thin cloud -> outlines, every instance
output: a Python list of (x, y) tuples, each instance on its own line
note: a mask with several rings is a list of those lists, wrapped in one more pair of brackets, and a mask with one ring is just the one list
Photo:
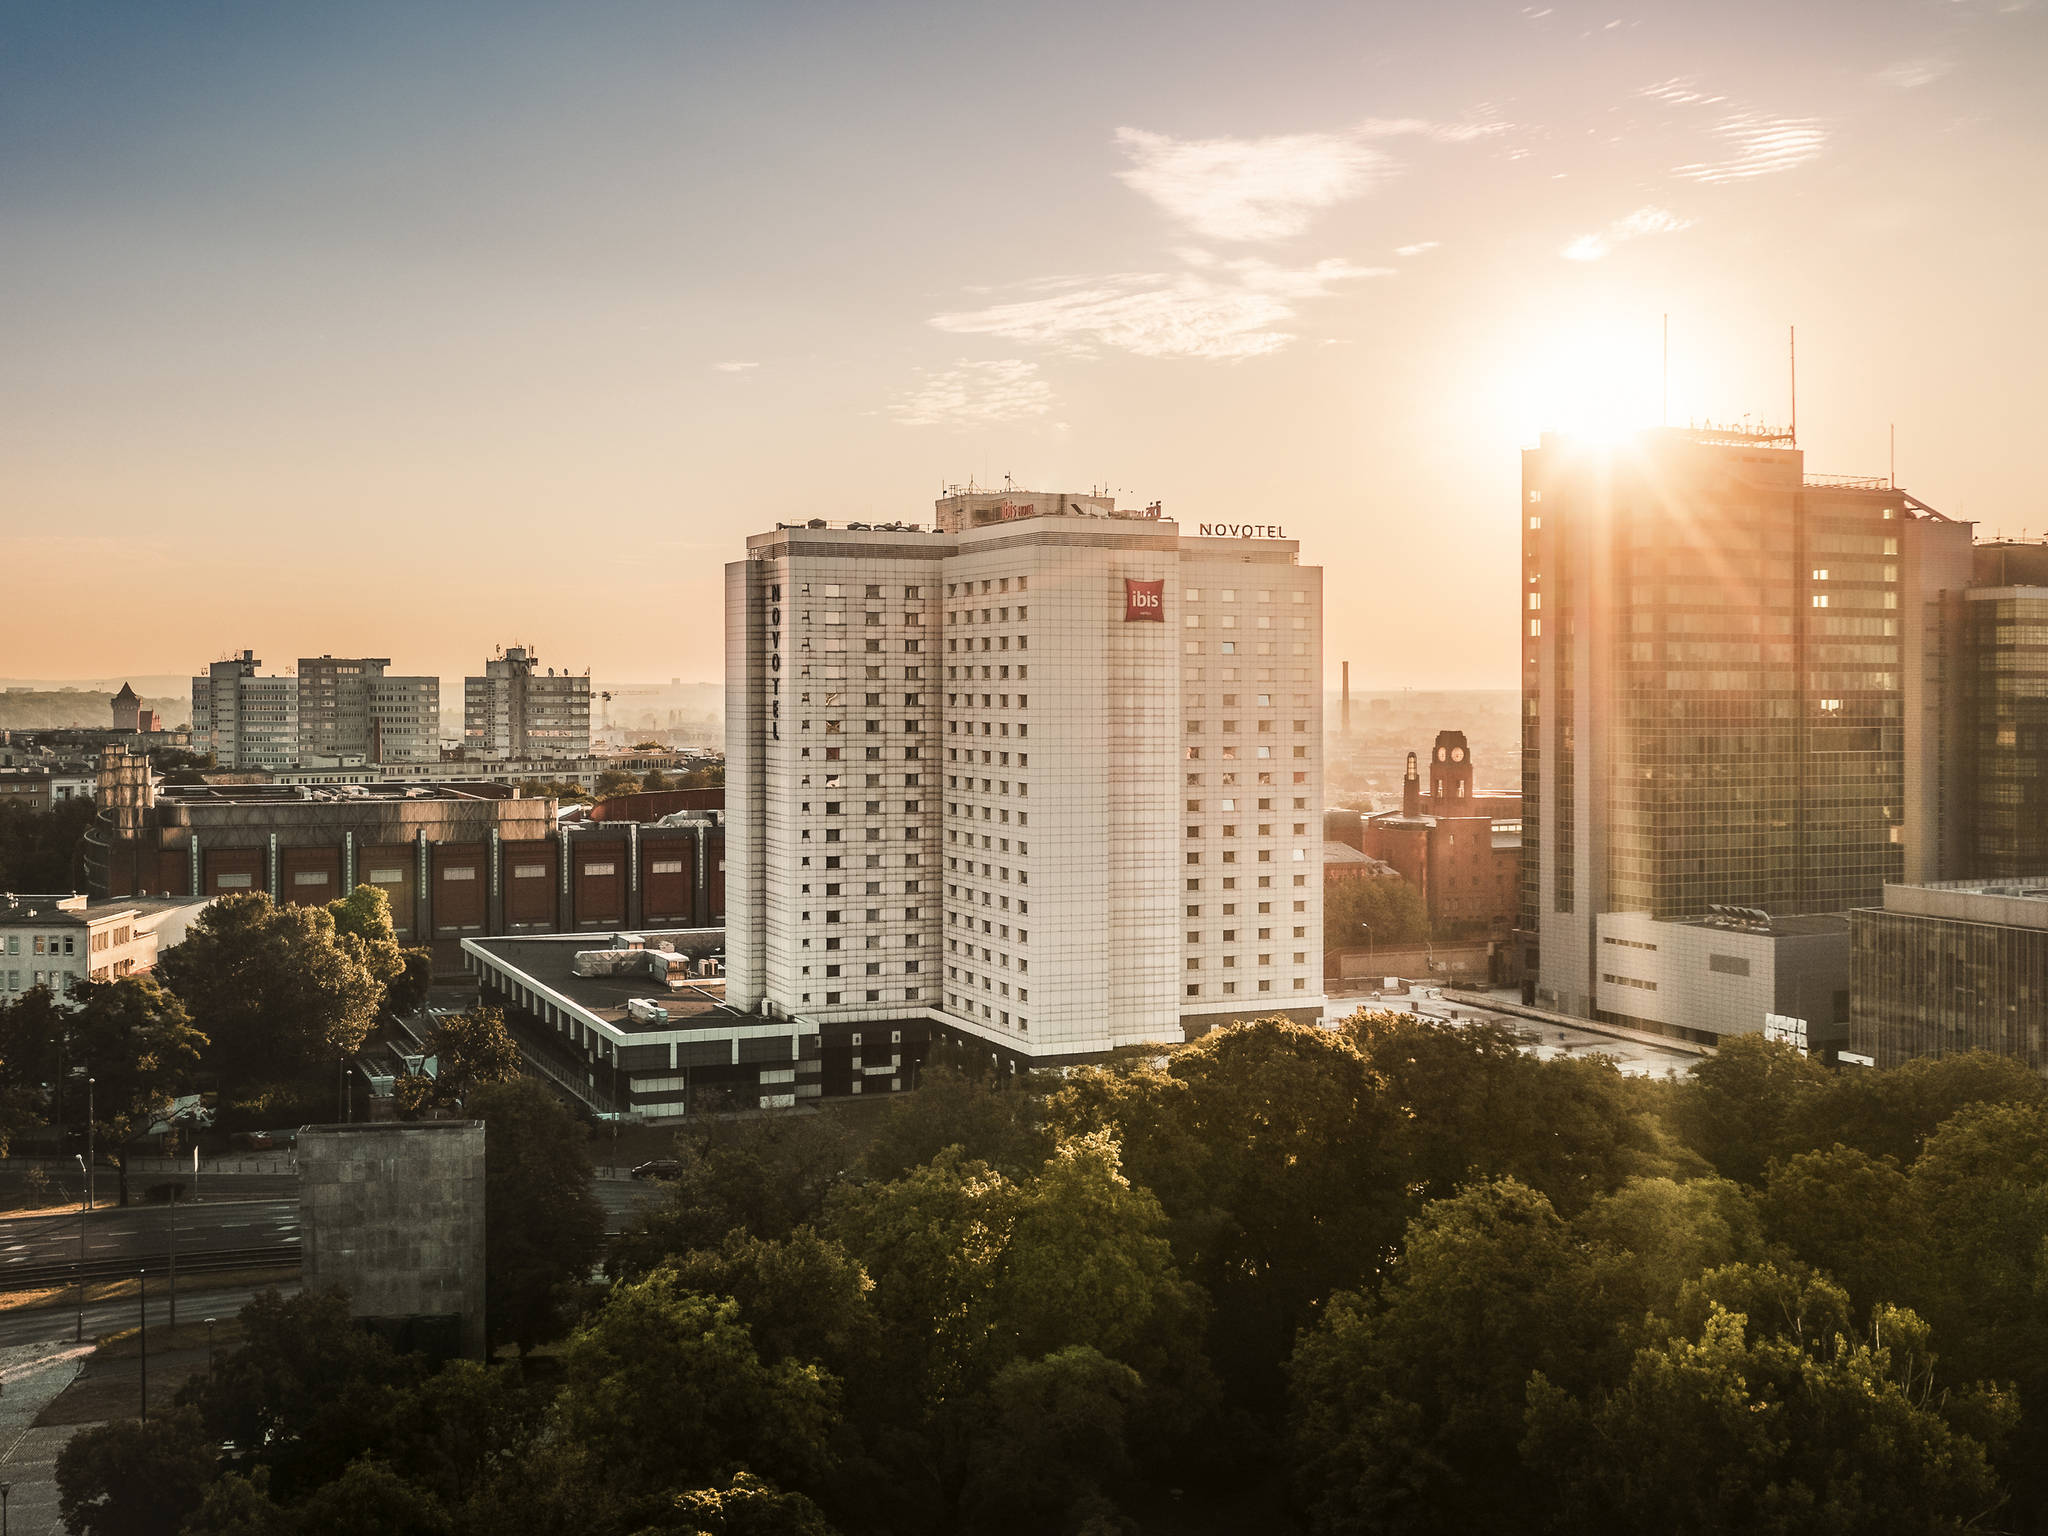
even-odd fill
[(1411, 137), (1447, 144), (1468, 143), (1507, 131), (1508, 124), (1486, 119), (1448, 122), (1419, 118), (1371, 118), (1344, 132), (1185, 140), (1129, 126), (1118, 128), (1117, 140), (1132, 163), (1117, 179), (1156, 204), (1178, 223), (1211, 240), (1266, 243), (1299, 235), (1320, 212), (1367, 194), (1400, 171), (1398, 161), (1371, 141)]
[(1723, 103), (1727, 100), (1726, 96), (1705, 94), (1698, 87), (1698, 82), (1690, 77), (1677, 77), (1637, 90), (1638, 95), (1678, 105), (1707, 105)]
[(738, 373), (756, 369), (761, 365), (755, 361), (735, 361), (722, 361), (714, 365), (716, 370), (725, 373)]
[(1603, 231), (1579, 236), (1559, 252), (1564, 259), (1585, 262), (1602, 260), (1616, 244), (1650, 235), (1674, 233), (1690, 227), (1693, 222), (1660, 207), (1647, 205), (1610, 223)]
[(909, 426), (979, 427), (1045, 416), (1054, 404), (1051, 387), (1039, 374), (1037, 364), (1016, 358), (979, 362), (963, 361), (946, 372), (926, 375), (919, 386), (896, 397), (891, 412), (899, 423)]
[(1952, 61), (1938, 58), (1899, 61), (1878, 72), (1874, 79), (1880, 84), (1902, 89), (1915, 89), (1929, 84), (1950, 72), (1954, 66)]
[(1290, 328), (1299, 302), (1329, 296), (1335, 284), (1389, 274), (1391, 269), (1362, 267), (1336, 258), (1304, 267), (1283, 267), (1256, 258), (1222, 264), (1221, 268), (1173, 273), (1125, 273), (1036, 284), (1037, 296), (979, 310), (941, 314), (931, 318), (933, 327), (953, 334), (988, 335), (1080, 356), (1109, 348), (1151, 358), (1234, 360), (1276, 353), (1297, 339)]
[(1825, 149), (1829, 135), (1818, 119), (1783, 117), (1756, 111), (1744, 111), (1722, 119), (1711, 131), (1730, 148), (1725, 158), (1673, 167), (1674, 174), (1707, 184), (1739, 182), (1788, 171), (1817, 157)]
[(1303, 231), (1316, 213), (1363, 194), (1394, 171), (1391, 158), (1352, 137), (1332, 134), (1297, 134), (1254, 139), (1181, 140), (1125, 126), (1116, 136), (1133, 163), (1117, 179), (1164, 209), (1174, 220), (1209, 238), (1232, 242), (1284, 240)]
[(1373, 118), (1364, 120), (1356, 130), (1361, 136), (1376, 138), (1415, 136), (1442, 143), (1465, 143), (1507, 132), (1510, 124), (1492, 120), (1445, 122), (1414, 118), (1385, 119)]
[(1412, 257), (1439, 248), (1440, 242), (1432, 240), (1396, 247), (1395, 255), (1402, 257)]

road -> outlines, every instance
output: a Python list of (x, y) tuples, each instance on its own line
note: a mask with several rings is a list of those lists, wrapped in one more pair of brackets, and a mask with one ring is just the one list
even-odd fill
[[(74, 1339), (78, 1315), (75, 1308), (39, 1308), (0, 1314), (0, 1347)], [(178, 1301), (180, 1327), (199, 1319), (232, 1317), (268, 1287), (252, 1286), (188, 1293), (181, 1282)], [(141, 1318), (137, 1299), (131, 1298), (88, 1304), (84, 1317), (84, 1340), (134, 1327)], [(149, 1322), (153, 1328), (169, 1321), (169, 1296), (152, 1289), (147, 1301)], [(283, 1279), (275, 1287), (287, 1296), (299, 1290), (297, 1279)]]
[(1522, 1034), (1530, 1043), (1525, 1049), (1542, 1060), (1598, 1054), (1612, 1057), (1622, 1075), (1661, 1077), (1669, 1075), (1683, 1077), (1700, 1058), (1697, 1052), (1671, 1049), (1586, 1028), (1560, 1025), (1425, 995), (1421, 987), (1404, 996), (1388, 996), (1375, 1001), (1368, 992), (1329, 999), (1324, 1016), (1325, 1025), (1335, 1024), (1361, 1008), (1408, 1012), (1450, 1023), (1485, 1021), (1498, 1024)]
[[(157, 1206), (102, 1207), (84, 1215), (85, 1262), (90, 1266), (166, 1254), (172, 1245), (174, 1218), (176, 1249), (182, 1260), (204, 1254), (295, 1245), (302, 1239), (295, 1179), (222, 1177), (214, 1182), (212, 1195), (201, 1203)], [(49, 1265), (71, 1265), (79, 1260), (80, 1217), (75, 1211), (59, 1215), (19, 1218), (0, 1224), (0, 1288), (7, 1284), (7, 1272)], [(639, 1207), (661, 1197), (660, 1184), (602, 1177), (593, 1181), (593, 1190), (604, 1208), (608, 1235), (621, 1231)], [(281, 1181), (294, 1186), (288, 1194), (255, 1196), (254, 1189), (269, 1190)], [(251, 1187), (251, 1197), (242, 1196), (243, 1186)]]

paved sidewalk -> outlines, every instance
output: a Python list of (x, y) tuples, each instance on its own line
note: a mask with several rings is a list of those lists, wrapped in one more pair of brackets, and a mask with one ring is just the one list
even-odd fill
[(58, 1454), (82, 1425), (33, 1428), (35, 1417), (75, 1380), (93, 1344), (40, 1343), (0, 1348), (0, 1426), (0, 1479), (13, 1484), (8, 1501), (9, 1536), (62, 1536), (54, 1468)]

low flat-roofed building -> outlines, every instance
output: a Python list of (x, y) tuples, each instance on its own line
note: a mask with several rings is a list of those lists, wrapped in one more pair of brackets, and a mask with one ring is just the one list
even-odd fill
[(2034, 878), (1887, 885), (1882, 908), (1856, 909), (1849, 914), (1851, 937), (1850, 1049), (1859, 1061), (1886, 1068), (1917, 1057), (1981, 1050), (2022, 1059), (2034, 1070), (2048, 1075), (2048, 875)]
[(189, 924), (208, 905), (204, 899), (168, 898), (91, 903), (83, 894), (0, 894), (0, 998), (10, 999), (41, 985), (65, 999), (85, 980), (107, 981), (152, 970), (161, 952), (181, 941)]
[(521, 796), (498, 782), (427, 785), (393, 782), (318, 788), (272, 784), (158, 785), (138, 757), (117, 747), (102, 757), (99, 817), (86, 834), (85, 864), (95, 898), (118, 899), (141, 894), (214, 896), (260, 890), (282, 904), (325, 905), (364, 883), (386, 891), (398, 935), (405, 943), (435, 945), (437, 962), (451, 969), (461, 963), (460, 940), (469, 936), (611, 930), (652, 925), (710, 927), (724, 920), (724, 831), (721, 812), (665, 818), (659, 826), (628, 822), (563, 825), (553, 798)]
[(1749, 908), (1721, 907), (1699, 917), (1659, 919), (1643, 913), (1602, 913), (1598, 917), (1594, 971), (1600, 1020), (1708, 1045), (1737, 1035), (1762, 1034), (1788, 1039), (1822, 1055), (1841, 1047), (1849, 1018), (1849, 930), (1847, 918), (1836, 914), (1773, 916)]
[(49, 811), (53, 801), (52, 773), (43, 769), (8, 768), (0, 770), (0, 805), (16, 805), (28, 811), (37, 813)]
[(1325, 888), (1355, 880), (1381, 878), (1400, 878), (1400, 871), (1385, 861), (1364, 853), (1351, 845), (1325, 839), (1323, 860)]
[[(503, 1009), (530, 1068), (599, 1113), (650, 1119), (681, 1117), (690, 1108), (778, 1108), (817, 1098), (899, 1091), (911, 1087), (931, 1033), (921, 1017), (880, 1024), (826, 1024), (734, 1010), (726, 1004), (723, 972), (724, 930), (713, 928), (584, 935), (467, 939), (461, 947), (487, 1001)], [(578, 964), (580, 953), (607, 957)]]

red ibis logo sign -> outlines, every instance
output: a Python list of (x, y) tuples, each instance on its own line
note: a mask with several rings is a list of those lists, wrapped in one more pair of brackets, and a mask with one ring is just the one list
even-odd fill
[(1164, 580), (1143, 580), (1127, 578), (1125, 582), (1125, 622), (1139, 621), (1164, 622)]

